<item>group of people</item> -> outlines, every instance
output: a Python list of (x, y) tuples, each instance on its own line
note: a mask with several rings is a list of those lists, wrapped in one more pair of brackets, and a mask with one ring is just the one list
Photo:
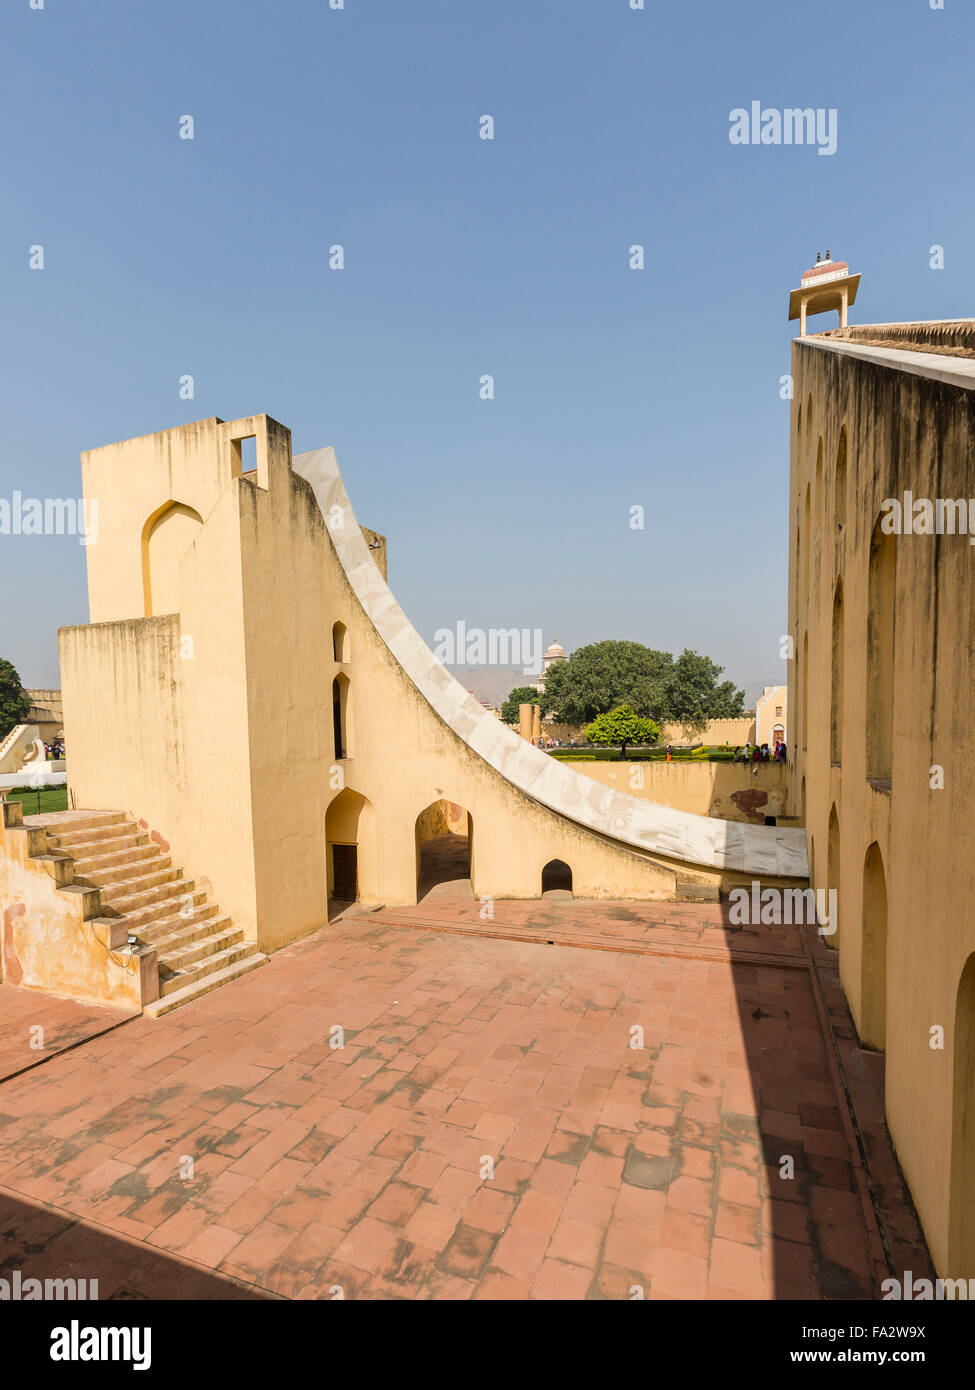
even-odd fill
[(575, 737), (569, 739), (567, 744), (560, 739), (549, 736), (539, 737), (536, 742), (536, 747), (547, 749), (567, 747), (577, 747)]
[(763, 762), (786, 762), (786, 746), (785, 742), (779, 742), (771, 750), (766, 742), (761, 745), (747, 743), (743, 746), (736, 746), (733, 757), (734, 762), (758, 763)]
[(64, 758), (64, 744), (59, 740), (49, 744), (45, 743), (45, 754), (47, 759), (60, 759)]

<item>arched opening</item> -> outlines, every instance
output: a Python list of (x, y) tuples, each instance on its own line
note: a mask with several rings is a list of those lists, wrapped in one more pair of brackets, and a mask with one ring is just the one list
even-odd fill
[(839, 902), (840, 867), (840, 833), (837, 809), (834, 803), (831, 809), (828, 827), (827, 862), (827, 888), (830, 894), (828, 900), (829, 924), (830, 930), (824, 938), (828, 946), (838, 950), (840, 941), (838, 908)]
[(800, 813), (802, 826), (805, 826), (806, 820), (806, 781), (804, 775), (801, 780), (800, 799)]
[(811, 392), (807, 398), (805, 421), (805, 425), (807, 436), (811, 428), (813, 416), (813, 402)]
[(809, 594), (809, 557), (813, 539), (811, 529), (811, 488), (807, 482), (805, 497), (803, 531), (806, 541), (802, 553), (801, 586), (800, 603), (803, 608), (808, 604)]
[(863, 871), (860, 1041), (862, 1046), (882, 1051), (885, 1046), (887, 958), (887, 896), (885, 874), (879, 846), (875, 841), (867, 851)]
[(777, 724), (772, 728), (772, 747), (775, 751), (785, 740), (785, 733), (784, 726)]
[(800, 686), (801, 721), (801, 747), (805, 753), (807, 746), (807, 716), (809, 697), (808, 635), (806, 632), (803, 637), (802, 660), (802, 682)]
[(895, 536), (881, 532), (879, 522), (874, 531), (870, 549), (868, 595), (867, 644), (866, 772), (869, 779), (889, 785), (892, 773), (895, 573)]
[(841, 430), (835, 469), (834, 496), (834, 527), (837, 533), (842, 532), (846, 522), (847, 488), (847, 434), (845, 424)]
[(541, 897), (572, 897), (572, 871), (569, 865), (559, 859), (553, 859), (544, 865), (541, 876)]
[(815, 486), (813, 500), (814, 517), (817, 534), (821, 535), (822, 525), (825, 513), (825, 498), (823, 474), (823, 457), (824, 453), (823, 438), (819, 435), (817, 451), (817, 459), (815, 475)]
[(832, 677), (830, 731), (830, 757), (833, 764), (838, 765), (842, 763), (843, 711), (844, 679), (844, 614), (842, 582), (838, 581), (833, 606), (832, 633)]
[(366, 798), (349, 788), (345, 788), (330, 803), (326, 813), (325, 827), (328, 894), (330, 902), (342, 905), (356, 901), (361, 895), (361, 871), (360, 852), (370, 805)]
[(947, 1274), (954, 1278), (975, 1278), (975, 954), (971, 954), (963, 970), (956, 999), (953, 1045), (952, 1101), (953, 1114), (949, 1212), (949, 1253)]
[(347, 676), (341, 674), (333, 680), (332, 687), (334, 756), (336, 761), (351, 758), (350, 682)]
[(204, 523), (202, 517), (192, 508), (184, 504), (171, 500), (151, 514), (144, 525), (141, 542), (145, 617), (180, 612), (179, 585), (179, 568), (180, 562)]
[(415, 821), (415, 841), (418, 902), (437, 890), (447, 893), (472, 892), (473, 860), (473, 819), (463, 806), (445, 799), (439, 799), (420, 812)]
[(333, 659), (339, 663), (347, 663), (349, 659), (349, 638), (347, 626), (338, 620), (334, 625), (332, 630), (333, 650)]

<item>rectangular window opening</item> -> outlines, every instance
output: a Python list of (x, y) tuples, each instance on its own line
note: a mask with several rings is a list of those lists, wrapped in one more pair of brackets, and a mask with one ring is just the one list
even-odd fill
[(235, 446), (239, 451), (241, 462), (241, 474), (257, 473), (257, 437), (253, 435), (234, 442)]

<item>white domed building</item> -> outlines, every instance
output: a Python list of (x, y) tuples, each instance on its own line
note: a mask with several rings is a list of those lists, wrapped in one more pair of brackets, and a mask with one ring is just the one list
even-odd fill
[(543, 671), (533, 683), (533, 688), (540, 693), (544, 690), (548, 671), (553, 665), (567, 660), (568, 656), (564, 649), (557, 641), (557, 637), (553, 637), (553, 642), (546, 650), (543, 656)]

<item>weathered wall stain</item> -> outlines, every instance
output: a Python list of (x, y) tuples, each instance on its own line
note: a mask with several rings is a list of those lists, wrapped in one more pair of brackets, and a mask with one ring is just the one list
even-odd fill
[(23, 971), (15, 949), (13, 924), (15, 919), (25, 914), (25, 904), (20, 902), (7, 907), (4, 912), (3, 949), (3, 969), (2, 976), (4, 982), (13, 985), (21, 985), (23, 978)]

